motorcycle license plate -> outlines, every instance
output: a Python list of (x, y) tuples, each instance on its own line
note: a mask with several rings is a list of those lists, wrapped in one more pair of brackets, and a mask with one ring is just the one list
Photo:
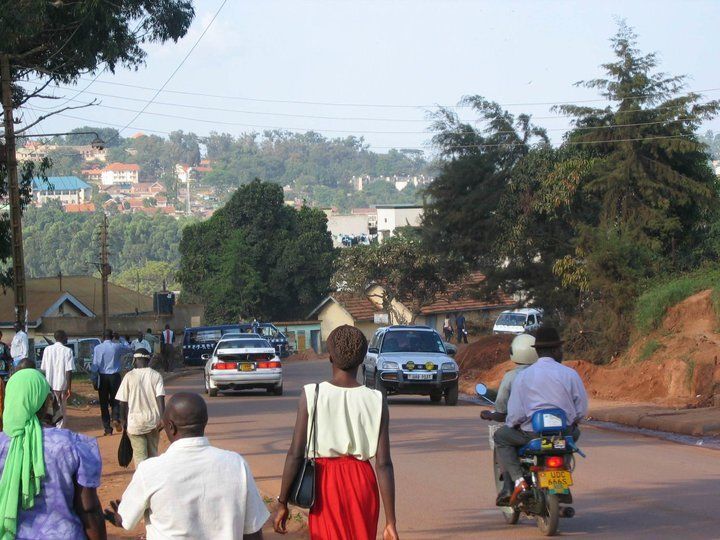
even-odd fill
[(239, 364), (239, 370), (244, 372), (253, 371), (255, 370), (255, 364), (251, 363), (243, 363)]
[(539, 483), (541, 488), (545, 488), (556, 491), (562, 491), (566, 490), (573, 485), (572, 477), (570, 471), (560, 470), (554, 470), (552, 471), (539, 471), (538, 474)]
[(428, 374), (422, 373), (411, 373), (406, 375), (409, 380), (432, 380), (433, 378), (433, 374), (427, 373)]

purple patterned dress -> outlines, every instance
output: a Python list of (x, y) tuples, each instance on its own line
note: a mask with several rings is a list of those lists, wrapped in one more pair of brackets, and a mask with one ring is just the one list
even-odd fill
[[(19, 511), (16, 540), (60, 539), (65, 540), (86, 539), (83, 524), (73, 508), (75, 483), (88, 488), (97, 488), (100, 484), (102, 464), (97, 440), (65, 429), (43, 428), (44, 454), (46, 473), (41, 490), (32, 509)], [(10, 442), (6, 434), (0, 432), (0, 471), (4, 465)]]

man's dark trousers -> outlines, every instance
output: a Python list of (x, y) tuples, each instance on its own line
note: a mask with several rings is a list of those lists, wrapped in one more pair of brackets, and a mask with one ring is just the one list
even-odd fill
[[(495, 432), (494, 437), (498, 461), (502, 470), (508, 472), (513, 482), (522, 477), (522, 468), (517, 454), (517, 450), (528, 443), (533, 439), (541, 437), (533, 432), (528, 432), (506, 426), (503, 426)], [(580, 436), (580, 429), (576, 426), (572, 426), (565, 431), (565, 435), (571, 435), (576, 442)]]
[(120, 409), (119, 404), (115, 398), (122, 379), (120, 372), (114, 374), (100, 374), (99, 377), (98, 391), (103, 425), (106, 432), (112, 431), (110, 407), (112, 411), (112, 420), (120, 421)]

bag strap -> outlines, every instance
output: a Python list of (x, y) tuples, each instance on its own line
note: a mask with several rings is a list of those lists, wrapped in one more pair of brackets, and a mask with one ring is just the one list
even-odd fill
[[(313, 459), (315, 458), (317, 451), (317, 432), (316, 425), (317, 407), (319, 391), (319, 383), (316, 383), (313, 412), (310, 429), (310, 441), (313, 446)], [(305, 459), (309, 459), (310, 451), (310, 444), (306, 444), (306, 448)]]

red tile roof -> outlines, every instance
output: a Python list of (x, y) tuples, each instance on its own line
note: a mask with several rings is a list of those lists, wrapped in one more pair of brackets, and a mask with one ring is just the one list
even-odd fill
[(351, 315), (355, 321), (372, 321), (375, 313), (382, 312), (366, 296), (346, 293), (335, 293), (330, 296)]
[(83, 203), (81, 204), (66, 204), (64, 207), (65, 212), (73, 213), (77, 213), (94, 212), (96, 208), (94, 203)]
[(102, 169), (92, 168), (94, 169), (86, 169), (81, 171), (81, 174), (86, 175), (97, 175), (102, 173)]
[(132, 171), (139, 171), (140, 169), (139, 165), (135, 164), (128, 164), (115, 162), (107, 165), (103, 170), (106, 171), (125, 171), (129, 170)]
[(476, 293), (476, 288), (481, 282), (485, 280), (485, 276), (479, 272), (474, 272), (461, 282), (450, 287), (447, 292), (441, 295), (431, 304), (422, 308), (421, 313), (425, 315), (449, 312), (468, 311), (474, 311), (496, 307), (510, 307), (515, 305), (515, 301), (509, 296), (501, 291), (498, 291), (490, 297), (479, 297)]

